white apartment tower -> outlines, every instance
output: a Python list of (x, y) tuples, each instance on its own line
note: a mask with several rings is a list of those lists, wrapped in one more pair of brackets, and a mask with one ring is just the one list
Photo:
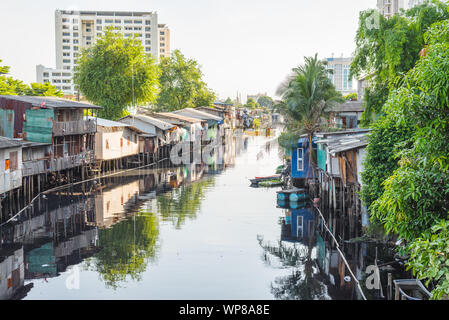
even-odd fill
[(418, 5), (422, 4), (426, 1), (424, 0), (377, 0), (377, 6), (381, 14), (382, 14), (386, 17), (389, 18), (396, 14), (400, 12), (401, 8), (402, 9), (406, 10)]
[(357, 92), (353, 86), (355, 82), (353, 78), (350, 74), (350, 67), (352, 62), (352, 58), (348, 58), (340, 57), (342, 58), (337, 58), (331, 57), (333, 58), (327, 58), (327, 69), (333, 71), (329, 73), (329, 78), (334, 85), (337, 91), (341, 92), (344, 95)]
[[(156, 12), (130, 12), (108, 11), (77, 11), (55, 10), (55, 36), (56, 58), (56, 69), (51, 68), (47, 68), (41, 65), (36, 66), (37, 80), (39, 83), (49, 82), (55, 85), (67, 95), (74, 95), (76, 91), (72, 80), (74, 71), (77, 64), (77, 57), (82, 48), (86, 48), (94, 44), (96, 40), (104, 34), (105, 29), (111, 27), (118, 32), (122, 33), (126, 37), (131, 37), (135, 36), (142, 41), (142, 45), (146, 53), (151, 54), (157, 59), (160, 57), (160, 34), (158, 20), (158, 16)], [(170, 39), (168, 35), (168, 41), (164, 41), (164, 54)], [(165, 25), (164, 28), (168, 29)]]

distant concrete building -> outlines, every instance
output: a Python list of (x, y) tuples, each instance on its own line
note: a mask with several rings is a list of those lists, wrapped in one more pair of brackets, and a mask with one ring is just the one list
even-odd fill
[[(56, 59), (56, 68), (50, 68), (40, 65), (36, 67), (36, 79), (38, 83), (43, 83), (47, 82), (53, 84), (67, 95), (74, 95), (77, 91), (72, 80), (73, 76), (73, 72), (76, 68), (78, 55), (83, 48), (87, 48), (94, 44), (96, 40), (104, 34), (106, 28), (112, 27), (117, 32), (121, 33), (127, 38), (135, 36), (141, 41), (145, 52), (158, 59), (162, 50), (164, 54), (169, 53), (170, 43), (170, 37), (168, 28), (164, 25), (158, 25), (158, 16), (156, 12), (132, 12), (110, 11), (79, 11), (55, 10), (55, 37)], [(164, 33), (164, 40), (162, 49), (160, 46), (161, 32)], [(70, 74), (70, 76), (63, 76), (63, 73)]]
[(414, 7), (415, 6), (423, 4), (426, 0), (378, 0), (377, 2), (377, 6), (381, 14), (388, 18), (391, 17), (400, 12), (401, 9), (406, 10)]
[(158, 25), (159, 39), (159, 56), (164, 57), (168, 57), (170, 54), (170, 30), (166, 24), (160, 24)]
[(391, 17), (397, 13), (402, 9), (407, 9), (406, 5), (405, 0), (378, 0), (377, 2), (377, 6), (381, 14), (388, 18)]
[(353, 77), (350, 76), (350, 67), (352, 62), (352, 58), (345, 58), (343, 57), (339, 58), (331, 58), (327, 58), (327, 69), (333, 71), (328, 73), (329, 78), (332, 82), (337, 90), (338, 91), (345, 95), (352, 93), (356, 93), (358, 91), (353, 88)]

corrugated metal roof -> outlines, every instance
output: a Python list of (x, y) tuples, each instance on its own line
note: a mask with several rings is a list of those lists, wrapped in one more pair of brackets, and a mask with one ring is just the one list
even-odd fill
[(158, 113), (152, 114), (156, 117), (160, 117), (170, 119), (179, 120), (185, 122), (192, 123), (196, 123), (206, 121), (204, 120), (198, 119), (181, 115), (179, 114), (167, 112), (160, 112), (162, 113)]
[(107, 127), (127, 127), (128, 125), (123, 123), (110, 120), (101, 118), (89, 117), (89, 119), (97, 120), (97, 124), (98, 126)]
[(102, 107), (87, 103), (83, 103), (75, 101), (54, 97), (40, 96), (20, 96), (0, 95), (1, 98), (12, 100), (20, 101), (32, 104), (33, 106), (40, 107), (44, 104), (45, 107), (50, 108), (72, 108), (93, 109), (102, 109)]
[(365, 109), (360, 101), (352, 101), (341, 104), (340, 104), (330, 108), (328, 111), (329, 112), (363, 112)]
[(174, 127), (172, 124), (156, 119), (143, 115), (129, 115), (119, 120), (119, 122), (126, 123), (131, 126), (134, 127), (143, 132), (148, 133), (151, 131), (150, 126), (158, 128), (164, 131), (168, 130)]
[(0, 137), (0, 149), (13, 148), (19, 147), (22, 146), (22, 141), (10, 138), (4, 137)]
[(223, 118), (213, 115), (209, 113), (198, 110), (197, 110), (190, 108), (186, 108), (184, 109), (179, 110), (172, 112), (174, 113), (183, 115), (187, 115), (187, 116), (203, 120), (213, 120), (218, 122), (223, 121)]
[(341, 152), (362, 148), (367, 146), (369, 142), (368, 141), (368, 137), (367, 133), (362, 135), (355, 135), (336, 138), (332, 139), (328, 139), (327, 141), (319, 141), (318, 143), (326, 142), (328, 148), (328, 152), (334, 155)]

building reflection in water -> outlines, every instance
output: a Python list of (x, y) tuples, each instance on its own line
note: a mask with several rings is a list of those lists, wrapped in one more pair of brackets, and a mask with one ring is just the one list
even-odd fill
[[(325, 229), (322, 220), (313, 207), (308, 203), (299, 204), (278, 202), (278, 207), (282, 208), (284, 214), (280, 219), (280, 226), (281, 232), (280, 241), (275, 245), (259, 240), (261, 246), (264, 250), (263, 259), (270, 266), (280, 268), (293, 267), (291, 275), (276, 278), (272, 283), (272, 294), (277, 299), (295, 300), (328, 299), (347, 300), (351, 299), (360, 300), (362, 297), (354, 280), (350, 277), (350, 273), (336, 247), (330, 235)], [(362, 241), (358, 241), (357, 237), (359, 233), (356, 228), (349, 228), (348, 225), (357, 225), (358, 221), (348, 222), (349, 218), (343, 219), (332, 218), (329, 214), (326, 218), (333, 222), (330, 230), (345, 230), (345, 232), (335, 234), (340, 241), (340, 248), (344, 253), (349, 266), (356, 276), (362, 287), (363, 292), (368, 299), (384, 299), (386, 294), (387, 273), (391, 272), (395, 276), (404, 277), (403, 270), (394, 268), (390, 265), (380, 268), (381, 287), (377, 289), (368, 289), (365, 282), (369, 274), (365, 272), (369, 265), (382, 265), (392, 261), (394, 253), (391, 247), (386, 244)]]
[(245, 148), (244, 139), (232, 139), (223, 155), (226, 160), (223, 164), (219, 160), (211, 167), (204, 164), (195, 164), (178, 167), (168, 167), (157, 169), (147, 169), (128, 171), (116, 176), (112, 176), (69, 188), (41, 197), (20, 214), (14, 221), (0, 228), (0, 299), (22, 299), (33, 286), (33, 280), (57, 277), (71, 266), (79, 264), (84, 261), (87, 269), (97, 271), (107, 287), (116, 288), (130, 279), (139, 281), (148, 264), (157, 259), (159, 238), (159, 220), (170, 222), (179, 229), (187, 220), (195, 218), (206, 191), (214, 185), (213, 174), (234, 163), (236, 154)]

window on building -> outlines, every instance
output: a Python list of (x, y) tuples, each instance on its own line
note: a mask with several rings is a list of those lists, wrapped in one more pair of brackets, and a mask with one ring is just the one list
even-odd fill
[(65, 23), (65, 22), (69, 22), (69, 19), (67, 18), (62, 18), (62, 22)]
[(91, 23), (86, 23), (86, 27), (91, 27)]
[(111, 148), (109, 146), (109, 141), (110, 140), (106, 139), (106, 149), (107, 149)]
[(53, 78), (54, 77), (61, 76), (61, 73), (52, 73)]
[(145, 38), (149, 39), (150, 37), (151, 39), (151, 34), (147, 33), (146, 35), (145, 33)]
[(73, 42), (74, 44), (78, 44), (79, 42), (79, 40), (78, 39), (74, 39)]
[(145, 27), (145, 31), (147, 32), (150, 32), (151, 30), (151, 28), (149, 27)]
[(142, 24), (142, 20), (134, 20), (134, 23), (137, 24)]
[(69, 26), (68, 25), (64, 25), (63, 24), (62, 29), (67, 30), (69, 29)]
[(142, 30), (142, 27), (134, 27), (134, 31), (135, 30), (139, 31)]
[(165, 41), (165, 37), (160, 37), (160, 41)]
[(160, 35), (165, 35), (165, 33), (166, 32), (162, 31), (161, 30)]
[(151, 25), (151, 21), (150, 20), (146, 20), (145, 23), (147, 25)]
[(93, 30), (91, 28), (87, 28), (86, 31), (87, 32), (91, 32)]
[(102, 34), (101, 33), (97, 33), (97, 37), (101, 37)]
[(69, 77), (71, 77), (71, 73), (62, 73), (62, 76)]
[(160, 43), (160, 46), (163, 47), (165, 46), (165, 43)]
[(91, 43), (92, 42), (88, 41), (87, 40), (86, 45), (91, 45)]
[(44, 72), (43, 75), (45, 77), (49, 77), (49, 73), (48, 72)]
[(73, 49), (74, 51), (78, 51), (78, 46), (74, 46)]
[(147, 52), (151, 51), (151, 48), (150, 47), (146, 47), (145, 50)]
[(102, 24), (102, 20), (101, 19), (97, 19), (96, 22), (98, 24)]
[(140, 37), (142, 37), (142, 34), (140, 33), (135, 33), (135, 36)]
[(63, 56), (67, 56), (65, 57), (70, 56), (70, 53), (68, 52), (63, 52)]
[(70, 36), (70, 32), (63, 32), (63, 36)]
[(73, 24), (77, 24), (78, 23), (78, 19), (73, 19), (72, 22), (73, 20)]
[(151, 45), (151, 40), (146, 40), (145, 43), (145, 45)]
[(297, 171), (304, 171), (304, 149), (302, 148), (298, 148), (297, 151), (297, 160), (298, 158), (297, 167)]
[(70, 66), (63, 66), (63, 69), (66, 70), (70, 70), (71, 69)]
[(70, 46), (63, 46), (63, 50), (70, 50)]
[(121, 23), (121, 20), (115, 20), (115, 23)]
[(102, 26), (97, 26), (96, 29), (98, 31), (102, 31), (102, 29), (103, 31)]
[(73, 30), (77, 31), (78, 30), (78, 26), (73, 26)]
[(124, 23), (131, 24), (132, 22), (132, 20), (124, 20)]
[(113, 21), (112, 19), (107, 19), (106, 18), (105, 23), (111, 23), (112, 25)]
[(63, 63), (71, 63), (71, 60), (69, 59), (63, 59)]
[(63, 43), (70, 43), (70, 39), (63, 39)]
[(125, 30), (129, 31), (134, 29), (132, 28), (134, 27), (125, 27)]

